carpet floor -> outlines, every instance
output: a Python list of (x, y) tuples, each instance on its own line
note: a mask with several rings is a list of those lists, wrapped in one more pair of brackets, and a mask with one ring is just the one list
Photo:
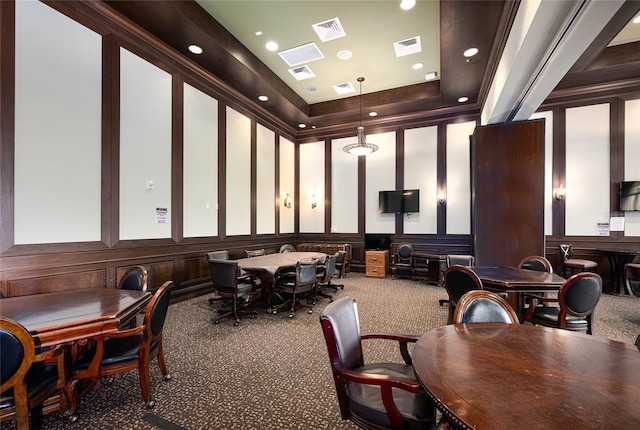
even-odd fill
[[(156, 407), (149, 411), (142, 402), (136, 371), (116, 376), (112, 383), (95, 388), (84, 398), (79, 410), (79, 421), (72, 425), (56, 413), (45, 416), (43, 429), (91, 429), (95, 430), (160, 429), (168, 430), (189, 429), (355, 429), (356, 425), (341, 421), (325, 345), (318, 318), (328, 299), (321, 299), (310, 314), (300, 309), (292, 320), (287, 311), (275, 315), (259, 312), (257, 319), (243, 319), (237, 328), (230, 319), (215, 325), (211, 323), (212, 316), (220, 305), (207, 303), (210, 294), (170, 305), (164, 332), (165, 359), (173, 379), (164, 382), (155, 361), (151, 367), (151, 381)], [(444, 288), (427, 285), (421, 281), (366, 278), (363, 274), (353, 273), (341, 281), (345, 286), (334, 297), (351, 296), (357, 300), (362, 332), (384, 332), (410, 334), (423, 334), (446, 323), (447, 308), (438, 306), (438, 300), (448, 297)], [(640, 298), (603, 295), (596, 310), (594, 324), (594, 335), (632, 344), (640, 331)], [(385, 340), (370, 340), (363, 344), (365, 361), (400, 361), (397, 345)], [(13, 428), (11, 421), (0, 425), (1, 430)]]

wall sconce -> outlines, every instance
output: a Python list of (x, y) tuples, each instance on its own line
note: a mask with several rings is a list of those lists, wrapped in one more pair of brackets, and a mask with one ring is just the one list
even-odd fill
[(446, 197), (446, 196), (444, 192), (440, 192), (438, 195), (438, 200), (439, 204), (444, 204)]
[(562, 185), (564, 184), (560, 184), (560, 186), (556, 189), (555, 196), (556, 200), (560, 200), (561, 201), (565, 199), (566, 193), (566, 188)]
[(288, 193), (286, 193), (286, 195), (284, 199), (283, 200), (283, 204), (285, 208), (291, 208), (292, 202), (292, 200)]
[(317, 206), (317, 201), (314, 194), (313, 196), (312, 194), (310, 201), (310, 205), (311, 209), (315, 209)]

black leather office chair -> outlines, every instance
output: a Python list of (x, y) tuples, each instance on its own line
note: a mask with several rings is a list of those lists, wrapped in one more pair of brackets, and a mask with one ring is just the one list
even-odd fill
[(212, 319), (213, 323), (218, 324), (223, 318), (233, 318), (235, 327), (239, 325), (240, 317), (247, 316), (254, 319), (258, 312), (241, 310), (241, 300), (253, 292), (253, 284), (249, 282), (242, 282), (240, 279), (240, 270), (236, 261), (214, 259), (208, 261), (212, 283), (217, 295), (223, 299), (228, 300), (231, 304), (231, 309), (227, 311), (221, 309), (218, 315)]
[[(313, 293), (316, 280), (316, 263), (305, 263), (297, 262), (295, 274), (292, 276), (288, 274), (277, 279), (274, 283), (274, 294), (283, 302), (279, 305), (272, 307), (272, 311), (275, 315), (279, 309), (284, 309), (289, 307), (289, 318), (293, 318), (295, 314), (295, 310), (300, 307), (304, 307), (309, 309), (308, 313), (312, 313), (312, 306), (304, 301), (306, 297)], [(288, 297), (286, 300), (284, 296)]]
[(453, 320), (454, 323), (470, 323), (491, 322), (513, 324), (518, 324), (519, 320), (513, 308), (501, 297), (494, 293), (484, 290), (473, 290), (464, 294), (459, 300), (454, 313)]
[(333, 300), (333, 296), (324, 292), (328, 289), (335, 293), (339, 289), (331, 283), (335, 272), (336, 255), (327, 255), (327, 256), (322, 264), (318, 264), (316, 268), (316, 280), (313, 304), (316, 304), (316, 297), (319, 296), (329, 298), (331, 303)]
[(537, 325), (541, 325), (575, 331), (582, 331), (592, 335), (592, 321), (593, 313), (601, 295), (602, 287), (602, 280), (599, 275), (589, 272), (581, 272), (571, 277), (563, 283), (558, 293), (558, 297), (544, 297), (533, 294), (524, 294), (523, 298), (529, 306), (524, 316), (524, 320)]
[[(325, 339), (342, 419), (351, 421), (364, 429), (431, 429), (435, 423), (435, 410), (434, 406), (415, 378), (411, 357), (408, 350), (408, 344), (417, 341), (417, 336), (386, 334), (361, 334), (356, 303), (352, 298), (347, 296), (330, 303), (320, 315), (320, 321)], [(404, 363), (393, 362), (371, 363), (365, 364), (363, 354), (362, 341), (368, 339), (383, 339), (397, 342)]]
[(59, 394), (63, 396), (62, 389), (66, 382), (64, 346), (60, 345), (37, 354), (33, 337), (22, 325), (8, 318), (0, 317), (0, 422), (14, 419), (18, 430), (27, 430), (31, 428), (31, 423), (34, 423), (34, 428), (41, 424), (43, 413), (56, 411), (54, 408), (43, 412), (43, 403), (49, 398)]

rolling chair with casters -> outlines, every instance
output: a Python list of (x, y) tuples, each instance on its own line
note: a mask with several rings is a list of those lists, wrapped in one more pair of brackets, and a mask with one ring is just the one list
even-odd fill
[(245, 251), (247, 258), (248, 258), (266, 255), (265, 254), (265, 249), (260, 249), (256, 250), (247, 250)]
[(564, 282), (558, 293), (558, 297), (549, 298), (533, 294), (524, 294), (523, 299), (530, 304), (523, 319), (535, 325), (541, 325), (574, 331), (580, 331), (592, 335), (592, 321), (593, 313), (598, 302), (602, 291), (602, 280), (599, 275), (589, 272), (583, 272), (572, 276)]
[[(346, 277), (347, 259), (347, 251), (340, 250), (335, 253), (336, 262), (335, 266), (336, 266), (333, 277), (340, 279)], [(336, 288), (344, 289), (344, 284), (332, 284)]]
[[(475, 265), (475, 257), (471, 255), (457, 255), (451, 254), (446, 256), (446, 267), (448, 268), (454, 265), (458, 265), (468, 267)], [(442, 306), (449, 303), (449, 299), (439, 299), (439, 305)]]
[(253, 284), (239, 281), (240, 270), (237, 262), (228, 260), (209, 260), (208, 262), (213, 286), (218, 296), (231, 302), (231, 311), (226, 311), (220, 310), (218, 315), (212, 319), (213, 323), (217, 324), (224, 318), (234, 318), (234, 326), (238, 326), (240, 322), (240, 317), (247, 316), (254, 319), (257, 315), (257, 311), (247, 311), (241, 310), (241, 300), (249, 295), (253, 290)]
[(453, 322), (454, 312), (462, 296), (469, 291), (483, 289), (482, 282), (476, 273), (467, 266), (454, 265), (445, 270), (444, 279), (445, 287), (449, 296), (449, 310), (447, 324), (452, 324)]
[[(326, 344), (342, 420), (348, 420), (365, 429), (415, 429), (419, 428), (432, 429), (435, 423), (435, 407), (415, 377), (408, 345), (417, 341), (418, 337), (383, 333), (361, 334), (356, 302), (353, 298), (347, 296), (330, 303), (319, 316)], [(397, 342), (403, 362), (365, 363), (363, 354), (362, 341), (369, 339), (383, 339)]]
[[(302, 307), (309, 308), (308, 313), (312, 313), (312, 306), (302, 300), (313, 293), (316, 281), (316, 263), (305, 263), (297, 262), (295, 273), (293, 276), (287, 275), (277, 278), (273, 286), (274, 294), (283, 302), (279, 305), (272, 307), (272, 313), (276, 314), (279, 309), (289, 308), (289, 318), (293, 318), (297, 308)], [(286, 300), (282, 295), (291, 296)]]
[(454, 313), (453, 320), (454, 323), (474, 323), (491, 322), (511, 324), (518, 324), (519, 320), (516, 313), (513, 309), (503, 298), (496, 294), (485, 290), (473, 290), (464, 294), (459, 300)]
[(335, 270), (335, 263), (336, 259), (335, 255), (328, 255), (323, 264), (317, 266), (316, 280), (313, 304), (316, 304), (316, 296), (327, 297), (331, 303), (333, 300), (333, 296), (324, 292), (325, 289), (330, 289), (334, 292), (338, 292), (338, 288), (331, 283)]
[[(163, 329), (169, 305), (173, 285), (173, 281), (166, 281), (154, 294), (146, 310), (142, 325), (131, 329), (121, 330), (95, 338), (95, 345), (71, 364), (71, 373), (70, 378), (65, 387), (65, 393), (68, 399), (77, 399), (77, 396), (72, 396), (73, 391), (79, 389), (79, 382), (88, 379), (102, 378), (134, 370), (138, 372), (143, 401), (150, 410), (156, 405), (151, 393), (150, 372), (150, 362), (156, 359), (164, 380), (169, 381), (171, 377), (167, 370), (164, 358), (163, 347)], [(70, 404), (71, 420), (76, 421), (78, 404)]]
[(285, 244), (280, 247), (279, 252), (280, 253), (296, 252), (296, 248), (293, 245), (289, 244)]

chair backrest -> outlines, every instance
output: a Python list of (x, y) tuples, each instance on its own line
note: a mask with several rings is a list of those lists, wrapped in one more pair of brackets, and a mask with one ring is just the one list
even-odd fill
[(447, 268), (456, 265), (465, 266), (469, 267), (475, 265), (475, 257), (471, 255), (447, 255), (446, 259), (447, 263)]
[(172, 281), (166, 281), (154, 294), (146, 310), (144, 318), (144, 325), (146, 326), (145, 337), (150, 340), (158, 339), (162, 334), (163, 327), (165, 322), (173, 286), (174, 285)]
[(308, 263), (298, 262), (296, 268), (296, 289), (303, 287), (311, 287), (317, 282), (316, 271), (316, 263)]
[(640, 348), (640, 336), (639, 334), (635, 341), (635, 345)]
[(581, 272), (567, 279), (561, 287), (558, 294), (558, 300), (561, 311), (559, 317), (559, 322), (561, 322), (566, 318), (566, 314), (572, 315), (578, 317), (585, 317), (591, 314), (594, 310), (599, 300), (602, 289), (602, 280), (599, 275), (591, 272)]
[(216, 259), (221, 260), (227, 260), (229, 259), (229, 255), (228, 250), (221, 250), (219, 251), (208, 252), (207, 254), (208, 258), (208, 260)]
[(213, 286), (216, 291), (227, 293), (234, 293), (237, 288), (237, 280), (239, 272), (238, 262), (231, 260), (209, 260), (208, 263)]
[(518, 266), (519, 269), (525, 269), (543, 272), (553, 273), (552, 265), (546, 258), (542, 256), (528, 256), (521, 260)]
[(475, 272), (468, 267), (459, 265), (454, 265), (445, 270), (444, 279), (445, 287), (451, 300), (456, 304), (465, 293), (472, 290), (482, 290), (483, 288), (481, 280)]
[(559, 244), (558, 246), (561, 252), (562, 257), (565, 261), (572, 258), (572, 245), (570, 244)]
[(342, 250), (338, 250), (335, 255), (336, 259), (336, 267), (335, 276), (342, 277), (344, 277), (346, 270), (346, 258), (347, 252)]
[(328, 255), (325, 260), (323, 270), (320, 272), (322, 276), (316, 280), (324, 285), (329, 282), (333, 276), (336, 269), (336, 255)]
[(279, 250), (279, 253), (296, 252), (296, 249), (293, 245), (289, 244), (285, 244), (281, 246)]
[(252, 257), (261, 256), (265, 254), (265, 250), (263, 249), (260, 249), (256, 250), (246, 250), (245, 252), (247, 256), (248, 257)]
[(397, 253), (398, 261), (406, 261), (410, 259), (413, 252), (413, 246), (409, 243), (401, 243), (398, 247), (397, 249)]
[(511, 306), (502, 298), (496, 294), (485, 290), (473, 290), (464, 294), (458, 302), (455, 311), (453, 321), (455, 323), (470, 323), (491, 322), (513, 324), (518, 324), (519, 322), (517, 315)]
[(118, 288), (122, 289), (140, 291), (147, 291), (148, 274), (147, 269), (142, 266), (135, 266), (128, 269), (121, 278), (119, 283)]
[(27, 373), (31, 367), (35, 356), (35, 346), (32, 335), (20, 324), (8, 318), (0, 317), (0, 358), (0, 393), (5, 394), (8, 390), (13, 389), (14, 403), (16, 407), (16, 414), (17, 422), (21, 423), (28, 422), (29, 412), (26, 385), (24, 381)]

